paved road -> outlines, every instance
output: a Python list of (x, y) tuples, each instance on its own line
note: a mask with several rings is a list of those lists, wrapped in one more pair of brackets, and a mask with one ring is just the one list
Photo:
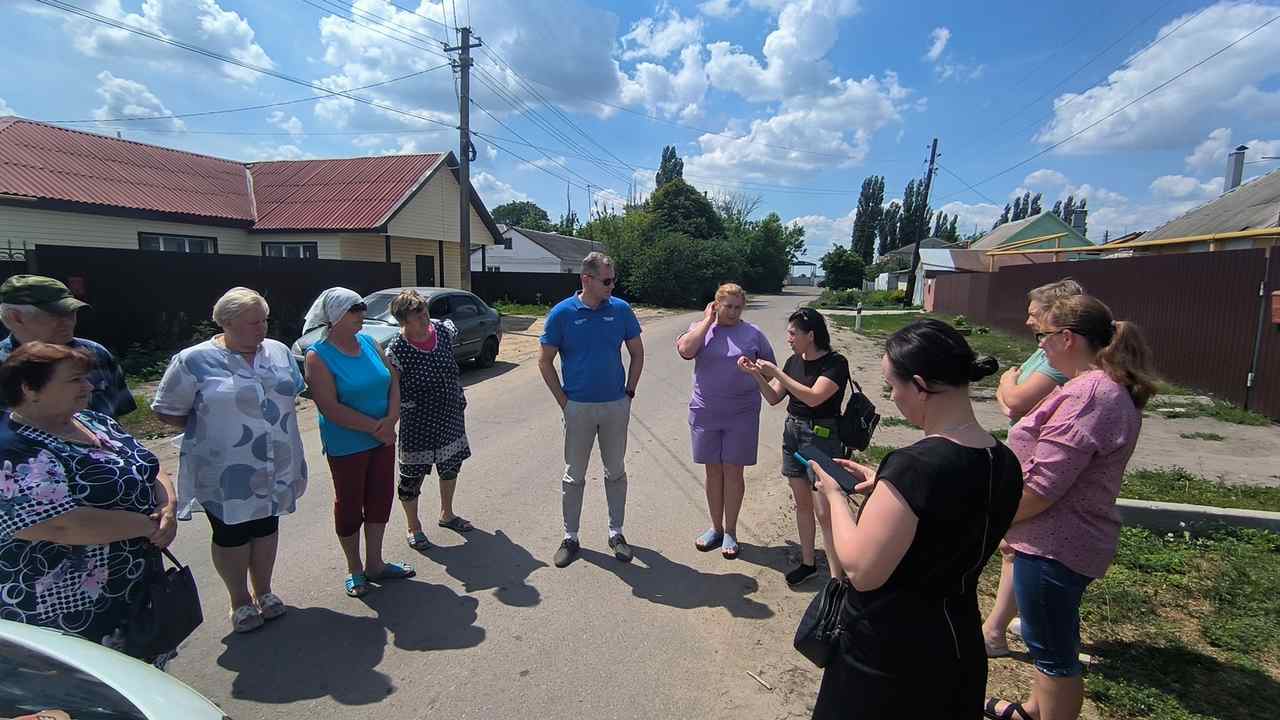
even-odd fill
[[(637, 553), (633, 565), (619, 565), (608, 551), (606, 516), (598, 456), (593, 456), (582, 528), (583, 557), (563, 571), (549, 564), (561, 536), (559, 482), (562, 466), (560, 415), (532, 362), (467, 373), (469, 434), (474, 453), (461, 476), (456, 509), (478, 527), (465, 537), (429, 525), (429, 537), (441, 545), (420, 557), (403, 545), (404, 521), (397, 506), (388, 531), (389, 559), (412, 559), (420, 574), (412, 581), (388, 584), (360, 600), (346, 598), (341, 587), (345, 570), (332, 528), (332, 489), (315, 427), (314, 409), (300, 417), (313, 479), (297, 513), (284, 519), (275, 591), (291, 606), (287, 616), (250, 635), (230, 633), (226, 599), (208, 557), (208, 527), (202, 516), (182, 525), (175, 551), (192, 566), (200, 581), (207, 619), (170, 667), (172, 673), (206, 694), (235, 718), (591, 718), (696, 718), (731, 713), (744, 718), (802, 717), (817, 688), (815, 678), (786, 643), (809, 595), (789, 592), (777, 572), (788, 564), (785, 538), (792, 537), (789, 498), (776, 472), (783, 412), (776, 408), (763, 411), (761, 465), (748, 471), (748, 499), (740, 529), (744, 558), (732, 562), (693, 550), (692, 540), (706, 525), (700, 468), (689, 461), (687, 414), (691, 367), (674, 353), (673, 341), (697, 315), (684, 314), (653, 319), (645, 323), (646, 368), (633, 409), (628, 455), (630, 486), (626, 532)], [(753, 299), (746, 313), (785, 353), (785, 316), (807, 297), (793, 294)], [(423, 494), (426, 514), (437, 509), (430, 478)]]

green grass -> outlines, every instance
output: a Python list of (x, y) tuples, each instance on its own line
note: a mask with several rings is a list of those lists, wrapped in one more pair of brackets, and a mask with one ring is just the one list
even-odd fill
[(1214, 442), (1221, 442), (1225, 440), (1225, 437), (1216, 433), (1206, 432), (1186, 432), (1184, 433), (1180, 433), (1180, 438), (1187, 439), (1200, 440)]
[(1001, 441), (1007, 441), (1009, 432), (1008, 428), (997, 428), (989, 431), (992, 436), (997, 439)]
[[(1200, 405), (1171, 405), (1183, 412), (1170, 419), (1177, 419), (1212, 418), (1226, 423), (1249, 426), (1264, 427), (1271, 425), (1272, 421), (1268, 417), (1223, 401), (1215, 400), (1212, 404)], [(1147, 409), (1155, 409), (1164, 406), (1157, 394)]]
[(150, 399), (140, 393), (135, 392), (133, 396), (138, 408), (133, 412), (120, 418), (119, 421), (126, 431), (138, 439), (154, 439), (178, 434), (180, 431), (161, 422), (150, 409)]
[(908, 421), (902, 418), (889, 416), (890, 417), (882, 417), (879, 424), (882, 427), (900, 427), (912, 428), (916, 427)]
[[(993, 329), (983, 335), (975, 332), (966, 338), (974, 351), (980, 355), (991, 355), (997, 358), (1002, 369), (1018, 366), (1037, 349), (1037, 344), (1031, 336), (1012, 335)], [(905, 313), (899, 314), (863, 316), (862, 334), (872, 339), (884, 339), (911, 322), (924, 318), (935, 318), (952, 324), (955, 317), (935, 314)], [(827, 319), (851, 330), (855, 327), (855, 318), (848, 316), (833, 316)], [(994, 387), (998, 385), (1000, 373), (996, 373), (974, 384), (981, 387)]]
[(1121, 487), (1120, 496), (1132, 499), (1193, 504), (1217, 507), (1270, 511), (1280, 511), (1280, 488), (1239, 486), (1213, 482), (1192, 474), (1182, 467), (1137, 470), (1127, 473)]
[[(1204, 537), (1160, 536), (1139, 528), (1123, 528), (1114, 562), (1106, 576), (1090, 584), (1081, 607), (1084, 651), (1095, 659), (1085, 677), (1086, 694), (1106, 720), (1241, 720), (1280, 716), (1280, 598), (1280, 534), (1248, 530), (1221, 530)], [(996, 690), (1027, 692), (1033, 671), (1001, 661), (992, 664)], [(988, 563), (980, 586), (988, 604), (993, 599), (999, 573), (999, 562)], [(1015, 688), (1008, 687), (1009, 670), (1020, 673)]]
[(500, 301), (491, 306), (504, 315), (518, 315), (539, 317), (545, 315), (549, 312), (551, 306), (549, 305), (510, 303), (504, 301)]
[(882, 445), (870, 445), (866, 450), (855, 453), (854, 461), (874, 466), (878, 466), (889, 453), (896, 449), (895, 447)]

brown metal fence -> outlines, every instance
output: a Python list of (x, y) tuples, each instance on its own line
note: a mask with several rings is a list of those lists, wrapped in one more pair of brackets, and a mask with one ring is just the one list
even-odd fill
[(61, 279), (93, 306), (91, 311), (82, 313), (76, 334), (103, 343), (117, 353), (124, 353), (134, 344), (144, 347), (171, 348), (188, 340), (196, 323), (209, 321), (213, 303), (229, 288), (242, 285), (260, 291), (271, 306), (270, 336), (290, 344), (300, 334), (303, 315), (320, 292), (332, 286), (344, 286), (363, 294), (401, 284), (399, 264), (370, 262), (265, 257), (241, 255), (208, 255), (41, 245), (36, 247), (32, 272)]
[[(954, 274), (935, 278), (935, 312), (966, 315), (973, 322), (1025, 334), (1026, 293), (1034, 287), (1070, 276), (1110, 306), (1118, 318), (1134, 321), (1142, 328), (1155, 353), (1159, 371), (1168, 381), (1189, 386), (1280, 419), (1280, 336), (1268, 317), (1252, 393), (1246, 392), (1259, 332), (1260, 288), (1268, 270), (1265, 250), (1245, 250), (1225, 252), (1177, 254), (1015, 266), (992, 273)], [(1280, 263), (1272, 263), (1270, 285), (1277, 288)]]
[(1261, 317), (1257, 360), (1253, 387), (1250, 393), (1249, 406), (1273, 418), (1280, 419), (1280, 323), (1274, 322), (1280, 319), (1271, 315), (1271, 296), (1273, 292), (1280, 291), (1280, 258), (1273, 252), (1269, 265), (1268, 281), (1264, 289), (1265, 306)]

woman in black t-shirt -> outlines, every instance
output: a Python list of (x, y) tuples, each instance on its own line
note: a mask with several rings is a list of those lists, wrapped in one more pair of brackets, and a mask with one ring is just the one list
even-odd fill
[(784, 426), (782, 474), (789, 479), (797, 509), (797, 523), (801, 553), (801, 564), (786, 574), (788, 585), (797, 585), (816, 573), (815, 548), (816, 527), (811, 486), (804, 467), (792, 456), (801, 447), (812, 444), (835, 458), (844, 457), (845, 449), (838, 438), (837, 423), (849, 378), (848, 360), (831, 350), (829, 333), (823, 315), (810, 308), (804, 308), (789, 316), (788, 343), (793, 352), (781, 369), (767, 361), (739, 360), (740, 367), (755, 378), (762, 396), (773, 406), (789, 396), (788, 415)]
[(852, 585), (842, 609), (844, 630), (835, 656), (825, 669), (813, 718), (883, 718), (903, 716), (973, 720), (982, 716), (987, 676), (987, 660), (976, 593), (977, 579), (1013, 520), (1022, 492), (1022, 474), (1016, 457), (977, 423), (968, 393), (969, 384), (998, 370), (993, 358), (977, 358), (961, 334), (941, 321), (921, 320), (901, 329), (888, 340), (882, 366), (892, 399), (907, 420), (926, 431), (923, 440), (889, 454), (876, 470), (844, 460), (836, 461), (864, 480), (857, 490), (870, 493), (857, 520), (839, 486), (814, 463), (816, 504), (832, 576), (847, 579)]

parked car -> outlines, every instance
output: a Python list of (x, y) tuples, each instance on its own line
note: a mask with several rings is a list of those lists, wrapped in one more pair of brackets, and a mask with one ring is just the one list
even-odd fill
[[(502, 335), (501, 314), (472, 293), (452, 288), (426, 287), (392, 288), (378, 291), (363, 298), (367, 308), (362, 332), (370, 336), (384, 349), (400, 331), (398, 323), (390, 312), (390, 304), (399, 293), (407, 289), (415, 290), (428, 300), (428, 311), (431, 318), (452, 321), (458, 330), (458, 342), (454, 352), (458, 362), (473, 361), (477, 367), (486, 368), (493, 365), (498, 354)], [(307, 350), (320, 339), (320, 329), (315, 329), (301, 336), (292, 346), (292, 353), (301, 368)]]
[(153, 666), (74, 635), (6, 620), (0, 620), (0, 710), (0, 717), (9, 718), (35, 715), (43, 711), (60, 710), (74, 720), (154, 720), (176, 718), (187, 720), (229, 720), (220, 708), (185, 684)]

